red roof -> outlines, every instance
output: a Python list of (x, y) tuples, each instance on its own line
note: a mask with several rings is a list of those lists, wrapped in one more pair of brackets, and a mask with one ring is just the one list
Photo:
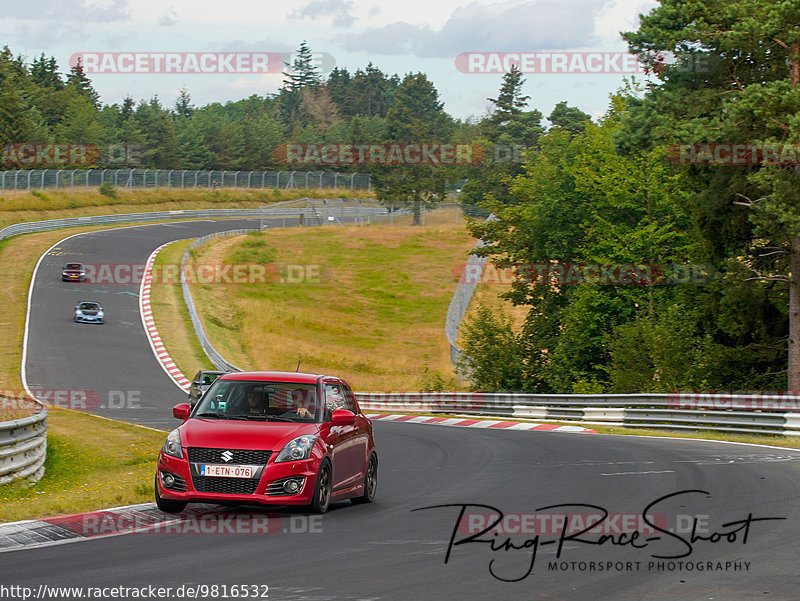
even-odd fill
[(251, 372), (242, 372), (228, 373), (218, 378), (222, 380), (243, 380), (266, 381), (301, 383), (316, 383), (320, 377), (329, 377), (318, 374), (312, 374), (300, 372), (272, 371), (253, 371)]

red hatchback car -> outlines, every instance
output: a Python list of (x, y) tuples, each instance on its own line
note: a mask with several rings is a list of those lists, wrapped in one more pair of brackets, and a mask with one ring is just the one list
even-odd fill
[(378, 458), (370, 420), (362, 413), (348, 384), (339, 378), (294, 372), (240, 372), (221, 375), (204, 394), (192, 409), (187, 402), (173, 407), (173, 415), (185, 422), (169, 434), (159, 454), (155, 484), (155, 499), (159, 509), (173, 514), (182, 511), (189, 502), (305, 506), (318, 513), (326, 512), (331, 502), (348, 499), (355, 503), (372, 503), (376, 493)]

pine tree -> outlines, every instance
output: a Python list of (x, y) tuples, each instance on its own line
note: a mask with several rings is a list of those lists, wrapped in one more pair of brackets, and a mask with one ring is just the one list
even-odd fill
[(0, 143), (11, 143), (30, 142), (33, 128), (24, 100), (14, 85), (11, 78), (5, 78), (0, 89)]
[(64, 88), (64, 83), (57, 71), (58, 67), (54, 57), (46, 58), (43, 52), (38, 59), (34, 59), (29, 69), (32, 81), (36, 84), (49, 90), (60, 90)]
[(303, 96), (303, 90), (317, 87), (322, 82), (314, 62), (313, 56), (306, 41), (302, 41), (299, 47), (294, 60), (291, 65), (285, 63), (289, 70), (284, 72), (284, 85), (281, 89), (278, 97), (281, 114), (286, 123), (296, 127), (306, 125), (310, 120), (310, 115), (304, 111), (302, 106)]
[(500, 91), (497, 98), (489, 98), (488, 100), (494, 104), (495, 108), (490, 119), (491, 123), (496, 127), (501, 127), (509, 122), (520, 114), (526, 106), (530, 96), (522, 96), (522, 87), (525, 81), (517, 65), (512, 65), (511, 70), (504, 75)]
[(591, 120), (590, 116), (575, 107), (567, 106), (567, 101), (562, 101), (555, 106), (548, 119), (554, 126), (559, 127), (567, 131), (574, 136), (584, 133), (587, 125)]
[(94, 108), (99, 108), (99, 95), (93, 88), (89, 79), (85, 74), (80, 58), (79, 58), (74, 66), (71, 67), (70, 72), (67, 76), (67, 86), (79, 94), (88, 99)]
[(320, 84), (321, 80), (317, 66), (314, 65), (314, 59), (310, 49), (306, 41), (302, 41), (294, 59), (290, 66), (287, 62), (286, 64), (289, 70), (283, 73), (285, 77), (284, 82), (284, 89), (294, 92), (309, 87), (313, 87)]
[(176, 101), (174, 110), (177, 116), (185, 118), (190, 118), (195, 109), (194, 105), (191, 102), (190, 94), (186, 88), (182, 88), (179, 93), (178, 99)]
[[(449, 142), (453, 121), (444, 111), (436, 89), (423, 73), (407, 75), (397, 89), (393, 103), (386, 116), (388, 141), (397, 143), (440, 144)], [(373, 167), (371, 171), (377, 198), (387, 204), (410, 206), (413, 214), (412, 225), (421, 225), (421, 210), (433, 203), (442, 201), (446, 196), (447, 170), (449, 166), (425, 164), (417, 165), (400, 164)]]

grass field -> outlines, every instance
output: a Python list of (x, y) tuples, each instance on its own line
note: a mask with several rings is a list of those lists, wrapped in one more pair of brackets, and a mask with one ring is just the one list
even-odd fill
[(231, 362), (245, 369), (295, 369), (299, 360), (303, 371), (330, 373), (344, 377), (358, 390), (408, 391), (437, 387), (450, 389), (456, 386), (444, 332), (444, 318), (456, 284), (454, 269), (464, 261), (474, 242), (452, 210), (426, 217), (426, 227), (415, 227), (404, 223), (298, 229), (280, 229), (216, 241), (199, 248), (194, 260), (198, 264), (276, 264), (278, 281), (264, 285), (192, 285), (193, 294), (213, 344)]
[(164, 433), (97, 417), (77, 411), (50, 409), (48, 417), (48, 444), (44, 477), (32, 486), (22, 483), (13, 483), (0, 486), (0, 521), (10, 521), (80, 512), (107, 507), (152, 501), (155, 467), (158, 451), (165, 438)]

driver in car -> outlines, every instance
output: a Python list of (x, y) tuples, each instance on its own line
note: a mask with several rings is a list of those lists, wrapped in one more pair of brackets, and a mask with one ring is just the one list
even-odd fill
[(251, 389), (247, 394), (247, 399), (250, 410), (249, 411), (250, 414), (266, 414), (267, 402), (266, 396), (262, 390), (256, 389)]
[(291, 399), (295, 407), (295, 411), (299, 417), (313, 418), (314, 412), (313, 400), (314, 396), (313, 392), (303, 389), (297, 389), (291, 392)]

